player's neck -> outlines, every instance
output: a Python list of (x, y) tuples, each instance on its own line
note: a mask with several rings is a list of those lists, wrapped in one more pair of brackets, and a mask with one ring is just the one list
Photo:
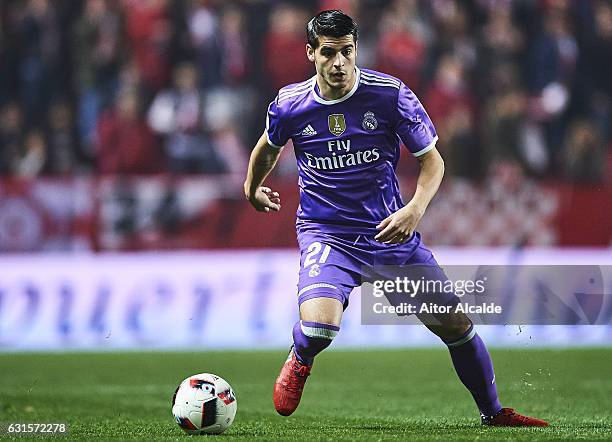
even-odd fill
[(346, 87), (341, 89), (331, 88), (327, 83), (319, 74), (316, 80), (319, 93), (321, 97), (325, 100), (336, 100), (342, 98), (350, 92), (354, 86), (357, 79), (356, 73), (354, 73), (352, 77), (351, 81), (348, 82)]

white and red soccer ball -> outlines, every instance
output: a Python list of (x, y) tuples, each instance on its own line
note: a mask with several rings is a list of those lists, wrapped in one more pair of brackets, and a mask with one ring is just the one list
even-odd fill
[(237, 402), (232, 387), (222, 378), (213, 374), (202, 373), (191, 376), (183, 381), (176, 390), (172, 402), (172, 412), (178, 425), (188, 434), (219, 434), (223, 432), (233, 423), (237, 408)]

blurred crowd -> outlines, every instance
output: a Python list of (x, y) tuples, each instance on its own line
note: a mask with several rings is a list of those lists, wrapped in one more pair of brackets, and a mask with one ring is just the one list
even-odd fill
[[(612, 167), (612, 0), (320, 0), (280, 2), (272, 0), (1, 0), (0, 5), (0, 175), (25, 177), (91, 174), (195, 174), (244, 173), (249, 151), (264, 127), (266, 107), (281, 86), (311, 77), (314, 69), (305, 56), (305, 24), (320, 9), (341, 8), (360, 23), (359, 65), (387, 72), (402, 79), (422, 99), (440, 134), (439, 146), (452, 175), (481, 180), (492, 171), (508, 166), (530, 176), (596, 184), (609, 178)], [(280, 172), (296, 173), (288, 162)]]

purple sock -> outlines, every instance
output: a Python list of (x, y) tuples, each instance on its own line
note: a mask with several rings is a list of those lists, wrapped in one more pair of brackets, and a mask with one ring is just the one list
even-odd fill
[(495, 381), (495, 376), (492, 362), (485, 344), (475, 331), (473, 325), (461, 338), (451, 342), (446, 342), (451, 356), (454, 367), (460, 379), (472, 395), (480, 411), (481, 415), (487, 416), (491, 416), (497, 413), (501, 408), (497, 393)]
[(303, 363), (307, 365), (312, 365), (315, 356), (329, 346), (337, 334), (340, 328), (332, 325), (314, 322), (298, 321), (294, 326), (293, 331), (294, 351), (298, 359)]

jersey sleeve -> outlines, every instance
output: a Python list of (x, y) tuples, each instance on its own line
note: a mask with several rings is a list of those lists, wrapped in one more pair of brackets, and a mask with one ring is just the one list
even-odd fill
[(395, 131), (405, 145), (413, 155), (417, 157), (422, 155), (434, 148), (438, 139), (434, 126), (423, 106), (416, 96), (406, 85), (402, 83), (399, 92), (397, 106), (398, 118)]
[(266, 132), (269, 144), (272, 146), (280, 149), (285, 145), (290, 137), (287, 132), (287, 122), (283, 120), (280, 106), (278, 104), (278, 95), (275, 100), (269, 104), (266, 120)]

